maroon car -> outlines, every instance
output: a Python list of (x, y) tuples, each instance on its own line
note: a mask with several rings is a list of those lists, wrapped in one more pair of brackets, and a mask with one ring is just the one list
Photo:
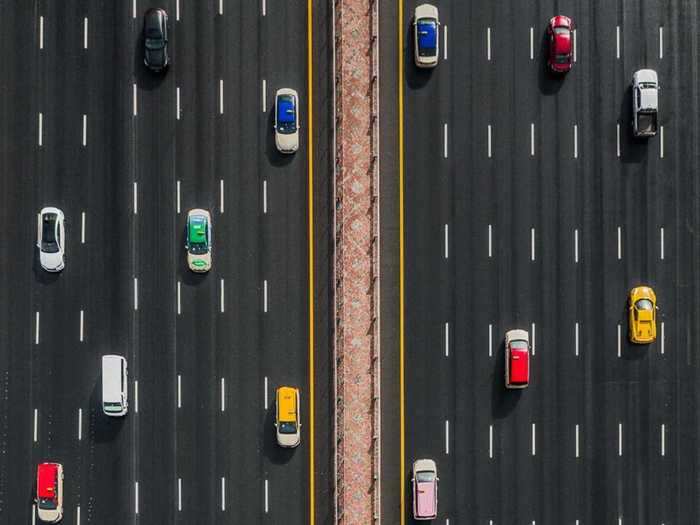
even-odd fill
[(574, 26), (572, 20), (568, 17), (560, 15), (552, 18), (547, 27), (547, 31), (549, 42), (549, 46), (548, 67), (555, 73), (565, 73), (571, 70), (573, 63), (573, 32)]

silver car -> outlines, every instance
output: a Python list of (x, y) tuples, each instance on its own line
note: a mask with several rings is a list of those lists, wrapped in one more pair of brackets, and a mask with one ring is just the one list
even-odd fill
[(37, 246), (39, 249), (39, 255), (40, 263), (43, 269), (50, 272), (58, 272), (64, 269), (65, 265), (65, 241), (64, 214), (60, 209), (53, 207), (45, 207), (41, 211), (38, 217), (37, 234)]

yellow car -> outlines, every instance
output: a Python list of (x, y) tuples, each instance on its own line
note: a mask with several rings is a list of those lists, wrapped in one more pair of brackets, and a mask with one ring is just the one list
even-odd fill
[(656, 338), (656, 311), (658, 307), (656, 305), (656, 296), (652, 288), (647, 286), (641, 286), (631, 289), (629, 296), (629, 338), (632, 343), (642, 344), (646, 344), (654, 342)]

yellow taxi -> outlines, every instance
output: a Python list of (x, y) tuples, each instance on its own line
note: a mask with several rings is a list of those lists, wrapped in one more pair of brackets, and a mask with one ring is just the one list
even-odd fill
[(301, 425), (299, 411), (299, 389), (288, 386), (282, 386), (276, 389), (276, 410), (275, 425), (278, 445), (287, 448), (292, 448), (300, 445), (300, 429)]
[(647, 286), (639, 286), (632, 289), (629, 294), (629, 338), (632, 343), (642, 344), (646, 344), (654, 342), (656, 338), (656, 311), (658, 308), (656, 304), (656, 296), (652, 288)]

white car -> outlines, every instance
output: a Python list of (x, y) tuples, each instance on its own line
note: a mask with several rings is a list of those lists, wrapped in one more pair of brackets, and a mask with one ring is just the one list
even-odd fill
[(632, 86), (633, 132), (635, 137), (650, 137), (656, 135), (658, 127), (658, 93), (660, 88), (656, 71), (649, 69), (643, 69), (635, 72), (633, 76)]
[(415, 63), (418, 68), (430, 68), (434, 67), (438, 64), (439, 50), (439, 17), (438, 10), (435, 6), (428, 4), (422, 4), (415, 8), (413, 23), (414, 27), (414, 47)]
[(39, 250), (40, 263), (43, 269), (50, 272), (58, 272), (64, 269), (65, 263), (65, 241), (64, 214), (60, 209), (53, 207), (45, 207), (41, 211), (38, 217), (37, 234), (37, 246)]
[(274, 119), (275, 143), (278, 150), (282, 153), (289, 154), (297, 151), (299, 144), (299, 101), (297, 92), (289, 88), (283, 88), (276, 91), (274, 109), (275, 112)]

